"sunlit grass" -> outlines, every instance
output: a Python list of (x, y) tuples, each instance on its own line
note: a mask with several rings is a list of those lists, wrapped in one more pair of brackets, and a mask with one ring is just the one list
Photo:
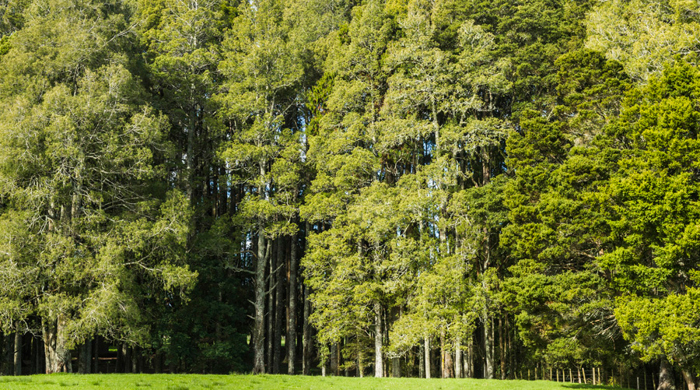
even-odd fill
[(40, 375), (18, 377), (0, 377), (0, 388), (9, 390), (58, 389), (132, 389), (164, 390), (255, 389), (267, 390), (288, 389), (321, 390), (329, 389), (340, 390), (458, 390), (478, 389), (501, 390), (548, 390), (571, 389), (607, 389), (611, 387), (541, 381), (511, 381), (464, 379), (454, 379), (378, 378), (315, 377), (270, 375), (230, 375), (156, 374), (98, 374), (88, 375), (66, 374)]

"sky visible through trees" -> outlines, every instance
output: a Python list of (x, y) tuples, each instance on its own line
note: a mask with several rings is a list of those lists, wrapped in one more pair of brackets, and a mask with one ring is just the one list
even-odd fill
[(0, 371), (4, 374), (71, 372), (263, 373), (394, 377), (559, 378), (624, 385), (643, 375), (647, 389), (700, 387), (700, 140), (700, 4), (684, 0), (104, 0), (0, 0)]

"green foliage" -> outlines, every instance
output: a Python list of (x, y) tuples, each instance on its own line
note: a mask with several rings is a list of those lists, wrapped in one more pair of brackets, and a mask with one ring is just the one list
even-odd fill
[(146, 93), (132, 74), (121, 48), (129, 45), (127, 38), (112, 39), (126, 25), (129, 14), (125, 5), (65, 1), (48, 3), (45, 10), (34, 4), (25, 11), (29, 22), (12, 36), (12, 46), (3, 58), (0, 84), (2, 113), (0, 117), (1, 151), (0, 177), (3, 202), (9, 209), (2, 214), (8, 235), (0, 262), (12, 272), (3, 274), (3, 327), (6, 331), (18, 320), (26, 321), (29, 315), (40, 315), (49, 329), (51, 321), (60, 321), (61, 337), (69, 347), (96, 333), (134, 343), (146, 343), (149, 323), (143, 311), (141, 290), (147, 285), (183, 293), (190, 289), (197, 275), (188, 269), (182, 256), (189, 217), (187, 201), (174, 191), (164, 199), (157, 199), (149, 182), (163, 174), (154, 160), (169, 146), (163, 139), (168, 122), (146, 103)]
[[(586, 47), (605, 53), (606, 57), (621, 62), (632, 78), (646, 82), (653, 76), (659, 76), (668, 65), (674, 62), (676, 55), (686, 56), (697, 51), (698, 43), (695, 38), (700, 33), (698, 19), (699, 5), (691, 1), (677, 0), (645, 0), (623, 1), (616, 0), (601, 2), (587, 15), (586, 24), (588, 32)], [(692, 54), (691, 61), (696, 62)]]

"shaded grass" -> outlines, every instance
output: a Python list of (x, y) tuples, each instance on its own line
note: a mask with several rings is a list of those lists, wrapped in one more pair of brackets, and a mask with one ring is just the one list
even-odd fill
[(586, 389), (612, 389), (612, 387), (573, 384), (544, 381), (509, 381), (466, 379), (383, 378), (312, 377), (272, 375), (231, 375), (159, 374), (99, 374), (87, 375), (65, 374), (16, 377), (0, 377), (0, 388), (10, 390), (56, 390), (69, 388), (74, 389), (138, 389), (161, 390), (198, 390), (221, 389), (262, 390), (292, 389), (299, 390), (437, 390), (543, 390)]

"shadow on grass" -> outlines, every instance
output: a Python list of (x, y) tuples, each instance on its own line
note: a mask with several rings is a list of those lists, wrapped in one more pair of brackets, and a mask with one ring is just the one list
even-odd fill
[[(566, 388), (575, 389), (613, 389), (613, 386), (596, 385), (586, 384), (562, 384), (562, 387)], [(615, 387), (615, 389), (625, 390), (625, 388), (623, 388)]]

